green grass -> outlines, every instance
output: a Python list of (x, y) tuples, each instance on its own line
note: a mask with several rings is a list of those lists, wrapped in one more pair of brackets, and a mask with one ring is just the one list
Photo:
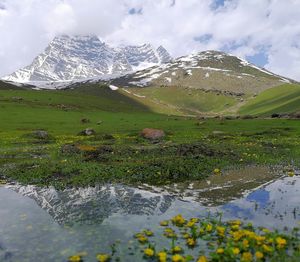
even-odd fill
[[(171, 86), (169, 87), (162, 87), (140, 88), (129, 88), (128, 91), (131, 92), (130, 98), (131, 97), (148, 106), (152, 111), (162, 113), (168, 113), (180, 115), (194, 115), (206, 113), (216, 113), (221, 112), (228, 109), (238, 103), (236, 98), (231, 96), (227, 96), (222, 94), (218, 94), (213, 92), (205, 92), (205, 91), (193, 88), (176, 87)], [(144, 98), (138, 98), (134, 95), (144, 96)], [(125, 91), (124, 94), (129, 95), (125, 93)]]
[(242, 114), (261, 115), (270, 115), (273, 113), (291, 113), (295, 112), (300, 111), (300, 85), (292, 84), (286, 84), (281, 86), (270, 89), (263, 92), (253, 99), (251, 100), (238, 111)]
[[(0, 90), (0, 171), (6, 179), (28, 184), (51, 185), (59, 187), (92, 185), (97, 183), (110, 182), (163, 184), (203, 179), (211, 174), (215, 168), (225, 169), (252, 164), (296, 164), (300, 156), (299, 142), (300, 130), (299, 120), (265, 119), (232, 120), (213, 119), (199, 120), (193, 117), (186, 117), (158, 114), (153, 112), (146, 106), (118, 91), (111, 91), (106, 86), (92, 85), (71, 90), (60, 91)], [(166, 133), (165, 139), (156, 143), (143, 139), (140, 135), (141, 130), (146, 127), (163, 129)], [(48, 139), (38, 139), (31, 135), (33, 130), (44, 129), (51, 135)], [(76, 135), (87, 127), (93, 128), (98, 133), (90, 138)], [(69, 150), (61, 150), (70, 144), (75, 145)], [(90, 119), (89, 123), (81, 123), (82, 118)]]

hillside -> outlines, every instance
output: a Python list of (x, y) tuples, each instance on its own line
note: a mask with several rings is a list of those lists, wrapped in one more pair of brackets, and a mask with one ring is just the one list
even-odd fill
[(251, 95), (259, 93), (264, 90), (272, 87), (291, 82), (290, 80), (272, 73), (264, 69), (255, 66), (239, 58), (222, 52), (214, 51), (206, 51), (179, 58), (173, 61), (159, 66), (155, 66), (144, 70), (115, 79), (113, 82), (117, 85), (128, 87), (139, 86), (139, 87), (166, 86), (172, 86), (185, 87), (213, 92), (221, 92), (227, 95)]
[[(40, 82), (38, 87), (42, 89), (64, 89), (62, 92), (79, 92), (85, 96), (96, 95), (105, 107), (104, 110), (113, 111), (127, 111), (131, 106), (157, 113), (171, 115), (204, 115), (208, 116), (246, 114), (267, 115), (275, 111), (290, 112), (300, 111), (297, 103), (299, 95), (295, 90), (294, 81), (277, 75), (249, 63), (237, 57), (222, 52), (212, 51), (208, 51), (179, 58), (171, 62), (155, 66), (119, 77), (113, 78), (109, 77), (105, 80), (92, 79), (81, 81), (76, 80), (72, 81)], [(132, 66), (138, 66), (140, 61), (148, 60), (138, 48), (130, 47), (124, 47)], [(80, 107), (81, 101), (76, 99), (71, 105), (75, 108)], [(56, 90), (53, 94), (53, 99), (58, 96)], [(113, 90), (103, 86), (111, 86)], [(164, 54), (160, 49), (162, 58)]]
[(295, 81), (277, 75), (251, 64), (246, 61), (232, 55), (216, 51), (207, 51), (179, 58), (171, 62), (158, 66), (156, 66), (111, 80), (111, 84), (121, 87), (121, 91), (132, 98), (146, 105), (155, 112), (185, 115), (196, 115), (203, 114), (207, 115), (224, 114), (236, 114), (241, 106), (243, 106), (250, 100), (266, 90), (288, 83), (287, 86)]
[(289, 113), (300, 112), (300, 85), (291, 85), (285, 84), (287, 85), (283, 85), (269, 89), (261, 93), (256, 97), (250, 100), (245, 105), (240, 108), (239, 113), (243, 114), (256, 115), (265, 115), (269, 116), (275, 113), (280, 114)]

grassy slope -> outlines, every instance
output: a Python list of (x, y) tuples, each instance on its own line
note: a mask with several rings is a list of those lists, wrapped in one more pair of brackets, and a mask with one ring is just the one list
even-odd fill
[(300, 85), (292, 84), (294, 85), (288, 84), (270, 89), (263, 92), (253, 99), (249, 101), (246, 105), (241, 108), (239, 112), (242, 114), (261, 115), (270, 115), (273, 113), (290, 113), (300, 111)]
[[(124, 94), (146, 105), (154, 112), (171, 114), (178, 115), (193, 115), (209, 113), (219, 113), (229, 109), (238, 103), (237, 99), (231, 96), (226, 96), (222, 94), (218, 94), (213, 92), (206, 92), (202, 90), (191, 88), (175, 87), (172, 86), (168, 87), (161, 87), (139, 88), (132, 88), (126, 89), (132, 94), (129, 94), (123, 91)], [(135, 95), (144, 96), (139, 98)]]
[[(86, 87), (85, 93), (82, 89), (61, 91), (45, 91), (23, 90), (2, 90), (0, 93), (0, 107), (1, 131), (21, 131), (36, 129), (46, 129), (52, 132), (69, 134), (79, 132), (84, 126), (79, 122), (83, 118), (88, 118), (92, 121), (90, 127), (100, 128), (96, 124), (99, 120), (105, 123), (100, 127), (105, 130), (107, 120), (113, 123), (117, 122), (122, 129), (127, 122), (122, 120), (124, 115), (130, 118), (130, 113), (135, 112), (142, 115), (145, 113), (145, 118), (149, 117), (147, 113), (148, 109), (144, 106), (119, 93), (101, 86)], [(23, 100), (14, 100), (13, 97), (19, 97)], [(114, 114), (114, 112), (120, 112), (120, 114)]]

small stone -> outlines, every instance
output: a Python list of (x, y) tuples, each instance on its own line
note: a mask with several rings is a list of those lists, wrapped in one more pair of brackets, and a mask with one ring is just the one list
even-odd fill
[(89, 123), (90, 123), (90, 120), (87, 118), (82, 118), (81, 121), (82, 124)]
[(87, 136), (91, 136), (96, 134), (96, 132), (92, 129), (90, 128), (88, 128), (84, 130), (79, 133), (78, 135)]
[(47, 131), (41, 130), (37, 130), (32, 133), (32, 134), (34, 138), (45, 140), (45, 139), (49, 139), (49, 135)]

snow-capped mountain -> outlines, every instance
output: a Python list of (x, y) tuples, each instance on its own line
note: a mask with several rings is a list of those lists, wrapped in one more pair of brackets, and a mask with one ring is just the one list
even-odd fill
[(80, 223), (85, 224), (100, 223), (105, 219), (117, 213), (125, 214), (146, 215), (163, 214), (168, 210), (176, 198), (168, 194), (164, 194), (146, 191), (146, 190), (120, 185), (108, 185), (83, 188), (70, 188), (59, 191), (52, 187), (46, 188), (42, 188), (30, 185), (25, 186), (17, 185), (8, 187), (23, 195), (27, 196), (35, 200), (39, 206), (45, 210), (60, 224), (67, 224)]
[(223, 52), (215, 51), (206, 51), (181, 57), (164, 64), (158, 65), (120, 77), (111, 82), (118, 86), (128, 87), (141, 86), (139, 87), (154, 86), (176, 86), (202, 89), (210, 91), (222, 91), (240, 94), (258, 93), (265, 89), (285, 83), (290, 83), (292, 80), (279, 76), (262, 68), (256, 66), (238, 57)]
[(128, 46), (116, 48), (112, 47), (101, 41), (95, 36), (72, 36), (62, 35), (54, 38), (45, 50), (45, 51), (35, 58), (31, 65), (17, 71), (10, 75), (2, 78), (5, 80), (19, 82), (50, 81), (67, 81), (85, 79), (97, 77), (104, 75), (114, 75), (132, 71), (138, 68), (142, 68), (168, 62), (172, 59), (167, 51), (161, 46), (156, 49), (151, 44), (145, 44), (141, 46)]

